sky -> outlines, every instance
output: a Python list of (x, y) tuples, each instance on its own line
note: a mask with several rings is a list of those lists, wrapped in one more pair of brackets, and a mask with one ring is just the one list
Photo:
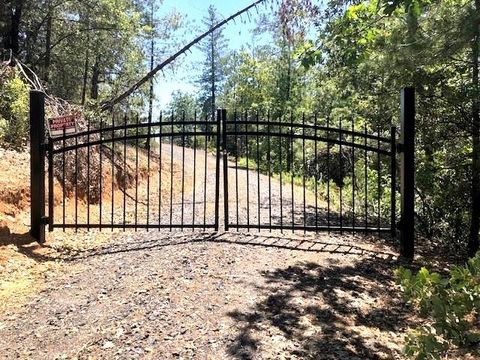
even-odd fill
[[(207, 15), (207, 10), (210, 5), (214, 5), (221, 18), (227, 17), (251, 4), (252, 0), (176, 0), (164, 0), (156, 14), (156, 17), (160, 18), (171, 12), (175, 9), (180, 13), (185, 15), (187, 20), (190, 25), (187, 29), (180, 29), (179, 33), (187, 33), (180, 41), (182, 46), (193, 40), (196, 36), (200, 35), (204, 27), (202, 23), (202, 18)], [(162, 74), (156, 76), (154, 88), (155, 96), (155, 109), (154, 114), (159, 113), (160, 109), (164, 109), (170, 100), (172, 92), (178, 90), (195, 94), (199, 89), (193, 82), (197, 75), (198, 65), (204, 57), (197, 47), (193, 47), (191, 52), (186, 57), (182, 56), (180, 60), (175, 67), (175, 73), (171, 70), (166, 71)], [(243, 46), (246, 47), (254, 41), (258, 43), (266, 40), (257, 38), (253, 39), (251, 32), (255, 25), (256, 20), (258, 17), (256, 10), (252, 10), (250, 13), (251, 22), (246, 14), (241, 18), (237, 18), (236, 22), (230, 22), (223, 26), (223, 33), (229, 49), (239, 49)], [(258, 11), (263, 12), (268, 11), (261, 5)]]

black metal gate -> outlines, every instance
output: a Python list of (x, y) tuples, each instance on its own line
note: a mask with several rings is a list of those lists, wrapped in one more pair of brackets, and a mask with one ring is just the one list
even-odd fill
[(331, 127), (329, 118), (321, 126), (315, 115), (309, 118), (304, 114), (273, 115), (257, 112), (233, 113), (224, 123), (227, 155), (231, 155), (231, 161), (223, 167), (228, 180), (224, 185), (224, 191), (229, 201), (226, 205), (226, 228), (245, 229), (271, 229), (298, 231), (359, 231), (396, 233), (396, 130), (393, 126), (386, 137), (378, 128), (374, 135), (368, 133), (366, 127), (357, 132), (353, 119), (349, 124), (342, 124), (341, 119), (337, 127)]
[[(183, 114), (173, 114), (168, 117), (161, 116), (158, 122), (142, 122), (139, 117), (112, 116), (110, 123), (87, 124), (87, 130), (48, 139), (48, 226), (50, 231), (56, 228), (119, 229), (218, 229), (219, 173), (219, 123), (198, 119), (195, 113), (190, 119)], [(55, 206), (55, 200), (61, 197), (61, 207)], [(213, 157), (215, 166), (210, 165)]]
[[(151, 122), (136, 117), (113, 114), (109, 119), (85, 124), (85, 131), (44, 139), (44, 114), (43, 93), (31, 92), (32, 205), (32, 234), (40, 241), (44, 241), (43, 227), (65, 229), (211, 229), (218, 231), (221, 218), (225, 229), (300, 231), (342, 231), (391, 233), (394, 237), (396, 229), (397, 166), (396, 128), (392, 127), (386, 131), (364, 127), (359, 129), (354, 119), (333, 124), (328, 120), (302, 114), (276, 114), (249, 111), (240, 113), (218, 110), (216, 120), (199, 119), (196, 114), (160, 115), (159, 121)], [(402, 219), (411, 218), (413, 211), (413, 150), (398, 146), (402, 157)], [(405, 89), (402, 96), (402, 140), (413, 138), (413, 125), (405, 132), (405, 123), (414, 124), (414, 89)], [(412, 239), (402, 238), (402, 252), (406, 255), (413, 254), (413, 225), (400, 221), (402, 234), (411, 233)], [(44, 162), (48, 158), (48, 215), (45, 217)], [(223, 211), (219, 208), (223, 196)], [(223, 192), (219, 187), (223, 179)]]

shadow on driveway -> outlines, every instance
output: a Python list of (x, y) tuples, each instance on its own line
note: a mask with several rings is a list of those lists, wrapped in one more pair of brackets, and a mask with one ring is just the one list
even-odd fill
[[(237, 359), (248, 359), (261, 358), (264, 351), (271, 354), (273, 345), (268, 339), (277, 338), (278, 353), (288, 358), (309, 359), (385, 359), (400, 358), (401, 349), (397, 345), (408, 323), (407, 311), (393, 286), (392, 272), (395, 262), (371, 258), (357, 261), (348, 265), (340, 265), (322, 266), (316, 263), (298, 263), (294, 266), (276, 268), (262, 273), (266, 283), (266, 287), (258, 289), (262, 300), (256, 303), (246, 312), (234, 311), (228, 314), (236, 323), (236, 335), (233, 342), (228, 349), (229, 354)], [(396, 341), (392, 341), (396, 335)]]

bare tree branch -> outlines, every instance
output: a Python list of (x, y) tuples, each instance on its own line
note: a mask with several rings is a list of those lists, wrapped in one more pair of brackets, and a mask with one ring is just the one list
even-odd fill
[(158, 65), (128, 89), (120, 95), (113, 99), (106, 101), (101, 104), (101, 110), (104, 111), (112, 108), (116, 104), (122, 101), (137, 90), (151, 78), (162, 69), (203, 39), (210, 34), (230, 21), (267, 0), (258, 0), (246, 7), (220, 22), (216, 25), (193, 40), (177, 52)]

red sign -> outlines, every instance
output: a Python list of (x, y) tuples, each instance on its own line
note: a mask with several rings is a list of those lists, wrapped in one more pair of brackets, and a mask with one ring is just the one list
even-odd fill
[(69, 115), (60, 117), (52, 118), (48, 119), (48, 126), (51, 137), (58, 136), (65, 134), (71, 134), (76, 132), (76, 126), (75, 115)]

